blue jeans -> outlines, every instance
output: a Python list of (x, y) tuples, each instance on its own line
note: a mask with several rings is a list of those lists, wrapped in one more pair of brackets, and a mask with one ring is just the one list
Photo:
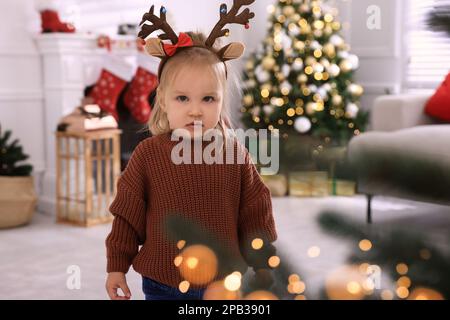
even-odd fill
[(178, 288), (171, 287), (158, 282), (149, 278), (143, 276), (143, 282), (142, 286), (145, 297), (145, 300), (201, 300), (203, 296), (205, 289), (189, 289), (186, 293), (182, 293)]

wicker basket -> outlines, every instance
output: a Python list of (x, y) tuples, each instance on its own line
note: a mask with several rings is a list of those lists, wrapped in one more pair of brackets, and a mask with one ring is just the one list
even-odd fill
[(0, 228), (7, 228), (14, 227), (26, 224), (30, 222), (35, 210), (37, 199), (34, 187), (33, 178), (32, 176), (22, 177), (8, 177), (0, 176)]

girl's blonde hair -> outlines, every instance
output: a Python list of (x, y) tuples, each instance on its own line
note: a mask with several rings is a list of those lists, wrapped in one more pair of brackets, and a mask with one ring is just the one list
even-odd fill
[[(209, 49), (205, 48), (205, 41), (206, 37), (201, 33), (188, 32), (195, 46), (191, 47), (178, 49), (176, 55), (170, 58), (165, 64), (159, 80), (159, 84), (148, 125), (150, 132), (154, 135), (164, 134), (170, 132), (169, 124), (166, 113), (162, 110), (161, 105), (162, 96), (164, 91), (174, 80), (178, 74), (184, 67), (192, 65), (209, 67), (212, 73), (220, 84), (223, 91), (223, 103), (217, 127), (226, 137), (226, 130), (233, 128), (230, 115), (230, 111), (227, 80), (227, 76), (230, 77), (230, 71), (218, 57), (214, 52)], [(219, 41), (216, 41), (215, 48), (220, 46)]]

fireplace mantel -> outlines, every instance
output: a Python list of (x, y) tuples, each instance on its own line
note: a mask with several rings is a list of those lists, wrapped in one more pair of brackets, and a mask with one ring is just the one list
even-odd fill
[(95, 83), (100, 74), (105, 58), (109, 55), (120, 56), (135, 65), (137, 52), (134, 36), (116, 36), (112, 39), (114, 43), (110, 52), (105, 48), (99, 48), (97, 44), (98, 35), (90, 34), (75, 34), (53, 33), (51, 34), (40, 34), (34, 37), (41, 57), (42, 71), (42, 90), (44, 97), (45, 151), (46, 162), (45, 171), (40, 178), (41, 192), (39, 196), (38, 210), (45, 213), (55, 214), (56, 193), (55, 131), (59, 119), (73, 111), (73, 109), (80, 105), (81, 100), (84, 96), (85, 87)]

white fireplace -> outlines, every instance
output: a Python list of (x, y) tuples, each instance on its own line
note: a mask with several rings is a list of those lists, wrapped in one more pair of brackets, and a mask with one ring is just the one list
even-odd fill
[(108, 55), (117, 55), (135, 65), (137, 53), (134, 36), (117, 36), (113, 39), (114, 43), (110, 52), (105, 48), (99, 48), (97, 44), (97, 35), (69, 34), (38, 34), (35, 39), (41, 57), (42, 69), (43, 111), (44, 125), (45, 169), (42, 174), (35, 177), (40, 188), (38, 211), (54, 214), (56, 196), (55, 133), (58, 122), (62, 117), (68, 114), (81, 103), (86, 86), (94, 84), (99, 76), (104, 62)]

